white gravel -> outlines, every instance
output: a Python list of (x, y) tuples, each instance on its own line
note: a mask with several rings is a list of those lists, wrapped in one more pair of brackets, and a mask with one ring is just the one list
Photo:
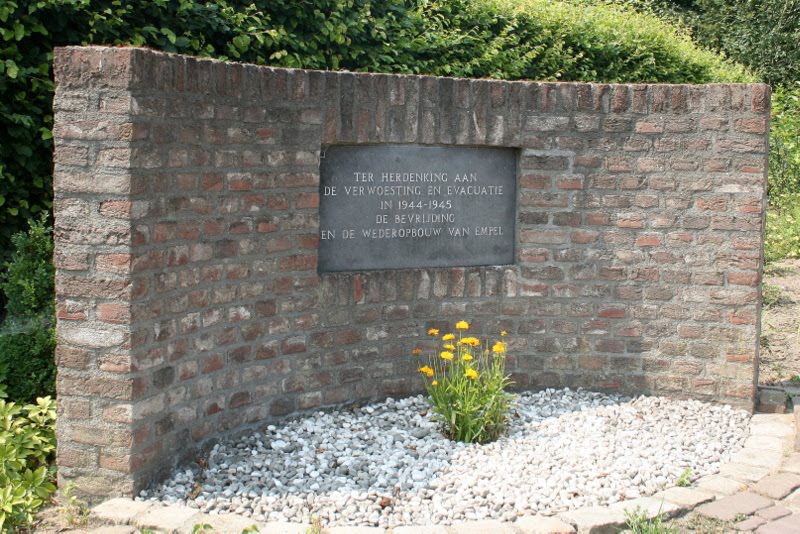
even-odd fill
[(508, 433), (492, 445), (471, 445), (452, 442), (440, 436), (423, 396), (387, 401), (351, 409), (317, 413), (214, 446), (204, 470), (196, 466), (178, 472), (161, 486), (142, 492), (139, 499), (185, 504), (209, 513), (236, 513), (261, 521), (307, 521), (316, 515), (327, 525), (363, 525), (389, 527), (401, 525), (450, 524), (457, 521), (493, 518), (510, 521), (521, 515), (538, 514), (549, 515), (585, 506), (606, 504), (652, 494), (671, 485), (689, 468), (694, 478), (718, 472), (720, 465), (741, 448), (748, 432), (749, 413), (725, 406), (659, 397), (633, 398), (584, 391), (550, 390), (519, 395)]

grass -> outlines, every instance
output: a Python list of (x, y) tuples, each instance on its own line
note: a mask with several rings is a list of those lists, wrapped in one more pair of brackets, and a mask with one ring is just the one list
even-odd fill
[(642, 508), (637, 506), (634, 510), (625, 510), (626, 524), (626, 529), (633, 534), (678, 534), (677, 528), (672, 525), (668, 525), (664, 524), (664, 518), (661, 513), (652, 518), (648, 518), (646, 512)]

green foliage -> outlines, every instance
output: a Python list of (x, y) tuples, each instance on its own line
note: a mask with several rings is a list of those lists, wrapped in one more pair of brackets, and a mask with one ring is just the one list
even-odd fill
[(660, 514), (653, 518), (648, 518), (646, 512), (642, 508), (637, 506), (634, 510), (625, 510), (626, 526), (628, 531), (632, 534), (677, 534), (678, 530), (675, 527), (664, 525), (662, 515)]
[(784, 297), (782, 289), (778, 286), (771, 284), (764, 283), (762, 286), (762, 298), (763, 304), (767, 309), (774, 306), (782, 301)]
[(686, 468), (676, 480), (675, 485), (679, 487), (687, 487), (691, 484), (692, 472), (691, 468)]
[(800, 48), (797, 43), (800, 38), (800, 0), (696, 0), (698, 15), (696, 19), (695, 32), (696, 40), (706, 46), (721, 50), (735, 60), (748, 66), (769, 84), (784, 85), (800, 79)]
[(54, 281), (55, 271), (52, 259), (54, 246), (51, 228), (47, 224), (46, 215), (37, 220), (30, 220), (28, 232), (20, 232), (11, 237), (14, 248), (10, 261), (5, 264), (6, 271), (0, 282), (0, 286), (8, 301), (6, 308), (9, 317), (18, 319), (35, 317), (54, 308)]
[[(442, 338), (442, 351), (436, 351), (428, 357), (428, 364), (417, 369), (424, 375), (428, 399), (435, 414), (435, 419), (442, 424), (443, 434), (450, 439), (472, 443), (486, 443), (497, 439), (506, 428), (510, 403), (512, 396), (504, 391), (510, 382), (505, 372), (505, 343), (498, 341), (490, 349), (487, 342), (485, 348), (477, 337), (463, 337), (461, 333), (469, 328), (468, 322), (460, 321), (455, 325), (459, 333), (457, 340), (453, 334), (445, 334)], [(427, 334), (438, 337), (439, 330), (431, 329)]]
[(768, 192), (770, 203), (776, 207), (786, 203), (785, 195), (800, 193), (800, 139), (797, 134), (800, 130), (800, 82), (795, 82), (792, 86), (785, 88), (778, 87), (774, 90), (772, 99), (770, 141)]
[(89, 508), (86, 502), (80, 500), (77, 496), (72, 493), (77, 487), (74, 483), (69, 482), (64, 489), (60, 491), (61, 496), (59, 510), (64, 522), (71, 527), (82, 527), (88, 525), (89, 513)]
[(769, 170), (767, 187), (769, 202), (765, 232), (765, 242), (764, 253), (766, 262), (772, 262), (787, 258), (800, 258), (800, 139), (797, 134), (800, 130), (800, 81), (788, 88), (776, 88), (773, 95), (770, 138)]
[(38, 399), (35, 405), (20, 406), (0, 399), (0, 532), (31, 524), (35, 512), (45, 503), (56, 488), (52, 482), (54, 468), (48, 467), (55, 453), (55, 401), (47, 397)]
[(765, 264), (789, 258), (800, 258), (800, 193), (782, 195), (779, 201), (774, 201), (773, 205), (767, 210), (766, 221), (764, 251)]
[(0, 262), (4, 261), (12, 235), (25, 227), (25, 221), (52, 207), (52, 51), (55, 46), (82, 44), (139, 45), (172, 52), (288, 67), (503, 78), (508, 79), (680, 82), (746, 81), (750, 78), (741, 68), (693, 46), (690, 41), (654, 16), (637, 14), (621, 7), (546, 0), (313, 0), (200, 1), (190, 0), (131, 2), (119, 0), (0, 0), (0, 237)]
[(47, 227), (46, 218), (42, 217), (39, 221), (31, 221), (29, 232), (21, 232), (12, 237), (15, 248), (10, 261), (6, 263), (6, 274), (0, 282), (0, 288), (6, 294), (8, 316), (0, 331), (0, 384), (4, 384), (8, 395), (11, 399), (23, 402), (33, 401), (36, 397), (54, 394), (55, 372), (54, 352), (55, 346), (53, 245), (51, 228)]

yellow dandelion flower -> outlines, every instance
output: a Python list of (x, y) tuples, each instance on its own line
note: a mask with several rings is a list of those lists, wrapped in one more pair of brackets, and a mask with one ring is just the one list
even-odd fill
[(452, 360), (454, 358), (454, 354), (451, 352), (447, 351), (443, 351), (440, 355), (442, 358), (448, 361)]
[(418, 369), (419, 372), (427, 376), (428, 377), (432, 377), (434, 373), (434, 371), (431, 367), (427, 366), (423, 366)]
[(418, 355), (422, 353), (421, 349), (417, 348), (416, 348), (412, 350), (412, 354), (414, 355)]
[(505, 344), (501, 342), (497, 341), (492, 348), (493, 353), (504, 353), (505, 351)]
[(478, 374), (475, 370), (470, 368), (465, 371), (464, 376), (465, 377), (473, 380), (478, 378)]
[(460, 339), (459, 344), (472, 346), (472, 347), (476, 347), (480, 345), (481, 344), (480, 340), (474, 337), (465, 337), (465, 338)]
[(446, 344), (442, 346), (444, 347), (443, 348), (449, 351), (454, 351), (456, 347), (451, 344)]
[(453, 334), (449, 333), (447, 334), (445, 334), (442, 338), (443, 341), (450, 341), (455, 339), (455, 337)]
[(500, 332), (500, 335), (503, 336), (507, 335), (507, 331), (504, 330)]
[(462, 360), (465, 361), (469, 361), (473, 360), (473, 356), (471, 354), (467, 353), (465, 353), (464, 355), (463, 353)]
[(435, 386), (434, 387), (438, 385), (438, 381), (437, 380), (433, 380), (431, 383), (431, 386)]
[(439, 334), (439, 330), (437, 329), (432, 328), (427, 331), (428, 335), (435, 336)]
[(469, 324), (465, 321), (464, 322), (463, 320), (456, 323), (455, 328), (461, 330), (465, 330), (469, 328)]

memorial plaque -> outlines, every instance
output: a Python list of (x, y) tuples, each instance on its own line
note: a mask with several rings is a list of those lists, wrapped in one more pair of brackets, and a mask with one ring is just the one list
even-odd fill
[(405, 145), (328, 146), (321, 161), (319, 272), (339, 271), (512, 264), (514, 259), (516, 188), (516, 157), (514, 149), (475, 147), (444, 147)]

